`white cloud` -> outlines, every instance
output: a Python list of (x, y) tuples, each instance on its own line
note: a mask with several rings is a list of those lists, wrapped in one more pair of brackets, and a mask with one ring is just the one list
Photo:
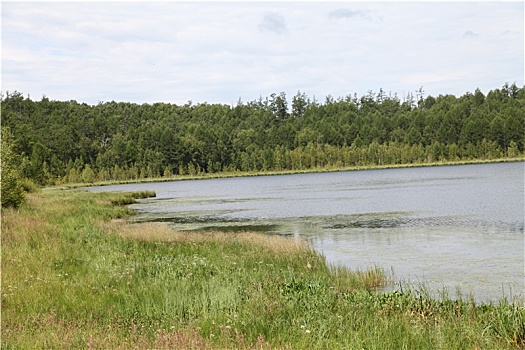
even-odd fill
[(268, 13), (264, 15), (263, 19), (258, 27), (262, 32), (267, 31), (272, 32), (279, 35), (283, 34), (287, 32), (287, 28), (285, 18), (280, 14), (271, 12), (273, 13)]
[(466, 38), (473, 38), (479, 36), (479, 34), (472, 32), (474, 31), (468, 30), (464, 32), (463, 37)]
[(332, 19), (342, 19), (361, 18), (371, 20), (371, 18), (368, 12), (368, 11), (357, 10), (353, 10), (348, 8), (340, 8), (333, 10), (328, 13), (328, 17)]
[(335, 2), (276, 3), (246, 2), (219, 3), (213, 2), (92, 2), (88, 3), (40, 2), (27, 3), (3, 2), (2, 7), (2, 90), (18, 90), (37, 98), (43, 94), (53, 99), (74, 100), (90, 103), (112, 100), (142, 103), (161, 101), (180, 103), (186, 102), (235, 103), (240, 96), (245, 102), (285, 90), (290, 98), (299, 90), (322, 101), (327, 94), (336, 97), (380, 89), (401, 93), (424, 87), (427, 94), (462, 94), (478, 87), (485, 91), (499, 87), (507, 81), (523, 85), (523, 2), (490, 2), (443, 3), (437, 2)]

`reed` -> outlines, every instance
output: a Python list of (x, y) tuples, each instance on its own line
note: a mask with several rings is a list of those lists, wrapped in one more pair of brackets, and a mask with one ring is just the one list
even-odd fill
[(408, 290), (400, 292), (378, 293), (375, 288), (389, 282), (381, 268), (364, 271), (351, 271), (342, 267), (328, 266), (324, 258), (302, 241), (281, 237), (248, 232), (190, 232), (176, 233), (159, 224), (130, 224), (120, 219), (132, 214), (128, 208), (111, 204), (120, 195), (51, 189), (27, 195), (29, 200), (18, 210), (2, 210), (2, 309), (1, 346), (6, 349), (62, 348), (83, 349), (175, 348), (184, 349), (305, 349), (376, 348), (519, 349), (525, 347), (525, 311), (522, 303), (503, 300), (496, 304), (477, 305), (471, 301), (432, 298), (426, 293)]

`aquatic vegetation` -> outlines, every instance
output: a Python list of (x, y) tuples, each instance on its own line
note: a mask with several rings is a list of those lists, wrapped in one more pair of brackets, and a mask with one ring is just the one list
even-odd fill
[(156, 195), (154, 191), (146, 190), (142, 190), (144, 191), (127, 192), (123, 194), (121, 194), (112, 199), (110, 204), (123, 206), (128, 205), (136, 203), (136, 199), (142, 199), (149, 198), (157, 196)]
[(2, 348), (108, 348), (261, 349), (268, 348), (299, 349), (382, 348), (513, 349), (525, 347), (525, 312), (523, 304), (503, 300), (496, 304), (478, 304), (470, 301), (431, 298), (423, 292), (407, 290), (379, 293), (375, 288), (389, 282), (380, 267), (367, 271), (351, 271), (342, 267), (331, 266), (304, 241), (287, 237), (249, 232), (174, 232), (162, 223), (129, 223), (115, 219), (130, 215), (129, 209), (111, 204), (119, 194), (47, 190), (28, 195), (28, 201), (19, 210), (7, 209), (2, 211)]

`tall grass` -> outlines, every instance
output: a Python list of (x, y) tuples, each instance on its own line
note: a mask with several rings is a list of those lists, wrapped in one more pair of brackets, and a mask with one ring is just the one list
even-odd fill
[(117, 194), (50, 190), (29, 194), (27, 203), (19, 210), (2, 211), (2, 349), (59, 348), (118, 349), (141, 348), (192, 349), (251, 349), (275, 348), (304, 349), (318, 348), (415, 349), (443, 348), (450, 349), (525, 349), (525, 312), (522, 304), (506, 302), (478, 305), (471, 301), (433, 299), (426, 294), (411, 291), (378, 293), (373, 290), (387, 281), (380, 268), (367, 271), (353, 271), (340, 267), (328, 266), (323, 258), (303, 242), (288, 238), (246, 232), (236, 233), (174, 233), (161, 224), (129, 224), (119, 219), (131, 214), (127, 208), (113, 205)]

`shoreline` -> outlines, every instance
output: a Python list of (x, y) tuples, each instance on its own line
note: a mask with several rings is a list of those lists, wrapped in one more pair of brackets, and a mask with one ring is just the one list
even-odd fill
[[(57, 190), (35, 192), (19, 210), (9, 209), (2, 212), (2, 311), (5, 316), (2, 323), (2, 346), (9, 348), (124, 348), (245, 349), (280, 348), (309, 349), (313, 347), (329, 349), (402, 347), (415, 348), (479, 348), (508, 349), (525, 347), (525, 310), (522, 303), (505, 299), (498, 303), (478, 304), (470, 299), (451, 300), (446, 295), (433, 297), (425, 290), (406, 290), (383, 293), (374, 291), (386, 281), (384, 272), (379, 269), (360, 271), (329, 265), (321, 255), (300, 242), (284, 238), (257, 234), (235, 235), (216, 233), (182, 233), (174, 235), (163, 226), (154, 224), (128, 224), (121, 219), (131, 213), (127, 207), (113, 204), (121, 197), (115, 193)], [(354, 330), (350, 334), (340, 329)]]
[(174, 175), (170, 177), (147, 178), (126, 180), (118, 180), (104, 181), (89, 183), (73, 183), (69, 184), (65, 183), (52, 186), (45, 186), (51, 188), (59, 188), (72, 189), (88, 187), (99, 187), (126, 184), (134, 184), (177, 181), (198, 180), (246, 177), (269, 176), (289, 175), (318, 173), (377, 170), (394, 169), (430, 167), (447, 166), (455, 166), (477, 164), (506, 163), (511, 162), (525, 162), (525, 157), (517, 158), (477, 159), (469, 160), (449, 161), (426, 163), (392, 164), (363, 166), (354, 166), (339, 168), (315, 168), (300, 170), (267, 171), (253, 172), (222, 172), (198, 175)]

